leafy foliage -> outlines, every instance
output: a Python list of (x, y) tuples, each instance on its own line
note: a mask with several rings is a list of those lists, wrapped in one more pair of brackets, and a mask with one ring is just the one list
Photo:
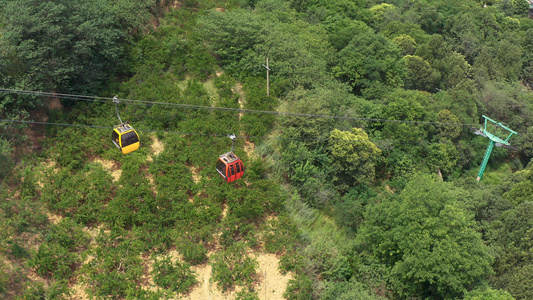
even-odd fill
[(132, 240), (123, 235), (123, 230), (114, 230), (106, 234), (101, 232), (96, 242), (101, 246), (92, 250), (91, 253), (94, 258), (80, 268), (81, 275), (81, 279), (88, 287), (87, 291), (90, 296), (97, 297), (113, 297), (122, 298), (131, 293), (140, 282), (143, 273), (143, 269), (139, 255), (141, 247), (138, 240)]
[(182, 264), (178, 262), (173, 263), (169, 257), (165, 257), (160, 260), (156, 260), (154, 264), (152, 273), (154, 274), (154, 282), (158, 285), (173, 292), (180, 294), (185, 292), (189, 290), (191, 286), (197, 282), (196, 277), (192, 271), (189, 268), (188, 264)]
[[(106, 80), (121, 68), (122, 46), (128, 39), (127, 32), (141, 25), (143, 16), (147, 18), (146, 9), (152, 1), (144, 1), (136, 5), (124, 6), (125, 1), (120, 1), (118, 6), (113, 7), (102, 1), (70, 1), (66, 3), (58, 3), (51, 1), (20, 0), (7, 2), (3, 9), (6, 27), (2, 36), (8, 46), (6, 50), (16, 57), (11, 59), (21, 71), (19, 81), (27, 81), (27, 86), (34, 88), (44, 88), (50, 90), (87, 92), (98, 90)], [(140, 19), (131, 18), (134, 13), (140, 9)]]
[(245, 248), (243, 243), (236, 243), (223, 251), (215, 253), (212, 259), (212, 275), (214, 280), (217, 281), (217, 285), (224, 291), (232, 288), (236, 285), (249, 287), (249, 289), (255, 280), (256, 270), (258, 264), (256, 260), (248, 256), (245, 252)]
[(405, 70), (403, 65), (400, 61), (401, 57), (400, 53), (396, 46), (380, 34), (376, 34), (369, 28), (355, 35), (347, 46), (339, 51), (337, 61), (333, 70), (336, 76), (349, 83), (353, 87), (355, 92), (359, 92), (364, 89), (369, 88), (373, 85), (380, 84), (391, 87), (398, 87), (402, 85), (402, 77)]
[[(160, 299), (174, 297), (189, 290), (193, 280), (187, 264), (211, 263), (219, 287), (226, 290), (241, 286), (237, 299), (258, 299), (254, 286), (257, 265), (248, 251), (266, 251), (280, 255), (280, 270), (295, 272), (284, 296), (290, 299), (347, 299), (402, 298), (531, 299), (530, 211), (530, 168), (522, 169), (531, 158), (533, 129), (531, 106), (531, 21), (524, 1), (377, 1), (319, 0), (183, 1), (176, 7), (169, 1), (48, 1), (0, 1), (0, 83), (3, 87), (109, 96), (193, 106), (120, 105), (121, 114), (140, 131), (142, 148), (124, 157), (109, 142), (105, 130), (36, 125), (25, 131), (23, 125), (4, 122), (0, 127), (0, 260), (8, 278), (0, 276), (0, 298), (16, 289), (21, 299), (68, 298), (73, 275), (78, 274), (92, 298)], [(108, 103), (61, 100), (64, 110), (51, 111), (43, 97), (4, 93), (0, 97), (0, 118), (43, 120), (66, 124), (112, 126), (117, 118)], [(511, 142), (520, 152), (495, 149), (485, 181), (477, 184), (474, 178), (487, 141), (470, 133), (482, 113), (520, 132)], [(235, 152), (246, 165), (246, 177), (227, 186), (213, 171), (217, 155), (229, 151), (228, 133), (238, 134)], [(162, 257), (175, 248), (187, 263), (157, 260), (159, 291), (145, 288), (147, 252)], [(281, 112), (273, 114), (200, 109), (199, 105)], [(44, 286), (24, 274), (29, 266), (48, 281)], [(266, 96), (264, 61), (269, 58), (271, 96)], [(362, 148), (346, 141), (360, 137)], [(443, 182), (427, 177), (440, 171)], [(47, 213), (59, 221), (49, 223)]]
[(337, 179), (341, 184), (345, 184), (353, 187), (354, 183), (361, 183), (368, 179), (373, 180), (375, 172), (375, 165), (382, 151), (368, 139), (368, 135), (362, 129), (354, 128), (350, 131), (341, 131), (336, 129), (332, 131), (330, 137), (331, 139), (329, 147), (333, 162), (337, 171)]
[[(419, 176), (412, 180), (397, 199), (393, 196), (368, 209), (356, 240), (362, 255), (371, 261), (375, 260), (387, 267), (391, 288), (402, 298), (414, 295), (436, 297), (441, 298), (459, 296), (469, 288), (484, 281), (487, 275), (491, 274), (491, 257), (479, 234), (475, 229), (475, 224), (472, 217), (461, 203), (462, 198), (466, 196), (464, 192), (426, 176)], [(459, 268), (462, 272), (454, 272)]]
[(44, 243), (40, 245), (38, 250), (34, 253), (32, 258), (29, 262), (29, 267), (35, 267), (38, 275), (45, 277), (52, 277), (59, 280), (64, 279), (69, 279), (73, 274), (72, 269), (74, 264), (80, 262), (75, 253), (70, 253), (68, 249), (56, 243)]

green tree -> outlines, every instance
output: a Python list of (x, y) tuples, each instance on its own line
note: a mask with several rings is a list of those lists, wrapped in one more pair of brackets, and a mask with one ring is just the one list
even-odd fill
[(401, 61), (401, 53), (395, 45), (382, 35), (378, 33), (374, 33), (369, 27), (367, 31), (354, 36), (348, 45), (338, 53), (335, 65), (332, 70), (336, 77), (350, 84), (353, 88), (354, 92), (359, 93), (363, 90), (372, 86), (378, 83), (391, 87), (399, 87), (402, 83), (402, 77), (405, 70), (404, 64)]
[(420, 175), (411, 180), (398, 197), (389, 197), (380, 203), (368, 208), (365, 218), (356, 238), (357, 248), (365, 258), (383, 264), (388, 273), (387, 279), (391, 287), (400, 298), (405, 299), (414, 296), (438, 299), (451, 298), (460, 296), (470, 288), (484, 281), (492, 272), (491, 265), (492, 259), (476, 228), (475, 220), (462, 203), (463, 199), (468, 196), (465, 191), (426, 175)]
[(468, 78), (470, 69), (470, 66), (467, 62), (462, 54), (455, 52), (443, 36), (436, 34), (425, 44), (419, 45), (416, 50), (415, 55), (420, 57), (429, 63), (431, 67), (435, 69), (440, 75), (440, 86), (437, 88), (444, 89), (452, 88)]
[(461, 132), (461, 127), (460, 123), (459, 118), (452, 113), (448, 109), (443, 109), (437, 113), (436, 120), (437, 122), (443, 124), (436, 127), (435, 135), (436, 139), (447, 139), (451, 141), (455, 141), (460, 136)]
[(509, 283), (507, 289), (515, 298), (521, 300), (532, 299), (533, 295), (533, 264), (529, 264), (524, 266), (519, 267), (514, 271)]
[(266, 29), (259, 15), (250, 11), (241, 9), (234, 9), (227, 12), (218, 12), (213, 10), (198, 19), (197, 30), (214, 54), (218, 55), (225, 66), (226, 70), (238, 72), (239, 63), (248, 51), (252, 50), (254, 45), (260, 42)]
[(498, 290), (490, 288), (485, 288), (487, 289), (476, 289), (472, 291), (467, 292), (464, 296), (463, 300), (515, 300), (515, 298), (509, 294), (509, 292), (502, 290)]
[[(528, 83), (530, 87), (533, 86), (533, 55), (532, 51), (524, 51), (522, 71), (521, 74), (521, 78)], [(530, 28), (524, 33), (525, 37), (523, 49), (533, 49), (533, 28)]]
[(406, 142), (417, 142), (426, 138), (429, 132), (427, 126), (423, 124), (417, 124), (417, 121), (427, 121), (430, 117), (430, 111), (426, 108), (429, 104), (429, 94), (425, 92), (398, 89), (383, 96), (381, 100), (383, 104), (380, 108), (380, 117), (385, 119), (394, 120), (402, 120), (407, 122), (391, 122), (375, 123), (375, 129), (381, 131), (380, 135), (384, 138), (399, 142), (399, 144), (394, 146), (401, 148), (413, 148), (405, 143)]
[[(5, 52), (11, 54), (13, 67), (21, 70), (18, 82), (24, 82), (28, 88), (80, 93), (95, 92), (122, 68), (123, 46), (128, 40), (128, 33), (137, 28), (147, 15), (146, 8), (155, 1), (143, 1), (128, 7), (122, 6), (127, 1), (120, 1), (114, 6), (106, 1), (85, 1), (77, 0), (64, 2), (27, 0), (7, 1), (2, 13), (5, 27), (1, 36), (6, 46)], [(135, 14), (137, 19), (124, 17)]]
[(331, 132), (335, 127), (342, 128), (350, 125), (348, 124), (339, 122), (332, 118), (314, 117), (311, 115), (333, 115), (354, 116), (358, 116), (358, 107), (354, 107), (356, 100), (354, 96), (350, 94), (346, 86), (340, 83), (331, 82), (324, 87), (320, 87), (313, 89), (307, 89), (300, 87), (287, 94), (285, 103), (280, 105), (279, 110), (283, 112), (310, 115), (308, 116), (284, 116), (278, 120), (283, 130), (283, 134), (291, 138), (301, 138), (306, 145), (316, 145), (316, 139), (327, 139)]
[(479, 54), (475, 59), (473, 66), (473, 72), (478, 82), (482, 83), (489, 80), (506, 80), (510, 82), (516, 81), (519, 77), (521, 73), (523, 56), (524, 52), (520, 45), (511, 40), (504, 39), (499, 41), (492, 41), (485, 43)]
[(401, 34), (397, 36), (392, 40), (394, 44), (396, 44), (398, 48), (402, 50), (402, 54), (405, 55), (412, 55), (415, 53), (416, 49), (416, 41), (410, 36), (405, 34)]
[[(382, 28), (380, 32), (385, 36), (390, 39), (394, 41), (398, 37), (405, 35), (409, 36), (415, 41), (417, 46), (423, 44), (427, 43), (431, 38), (431, 36), (423, 30), (421, 29), (420, 25), (413, 22), (409, 20), (389, 20), (389, 22)], [(406, 53), (411, 55), (414, 53)], [(404, 49), (402, 46), (400, 49)]]
[(332, 48), (327, 42), (327, 35), (322, 26), (314, 25), (295, 19), (288, 23), (277, 22), (273, 23), (267, 23), (268, 29), (268, 34), (265, 34), (261, 42), (254, 46), (255, 53), (250, 52), (249, 56), (244, 61), (249, 69), (253, 69), (257, 70), (257, 66), (261, 66), (264, 62), (267, 56), (269, 59), (269, 65), (272, 71), (271, 74), (274, 78), (281, 77), (289, 81), (295, 87), (301, 86), (308, 89), (316, 87), (321, 87), (328, 84), (333, 79), (328, 73), (328, 64), (333, 58), (334, 54)]
[[(428, 148), (428, 166), (431, 168), (435, 168), (440, 171), (446, 176), (450, 174), (456, 166), (458, 161), (459, 155), (458, 151), (452, 143), (451, 145), (451, 141), (441, 140), (440, 143), (431, 144)], [(435, 169), (431, 170), (435, 172)]]
[(492, 222), (488, 234), (491, 245), (495, 250), (497, 254), (494, 266), (497, 275), (493, 280), (496, 287), (503, 288), (507, 288), (513, 280), (513, 276), (519, 272), (518, 268), (533, 263), (533, 202), (528, 201), (522, 203), (517, 206), (502, 213), (500, 219)]
[(517, 206), (525, 202), (533, 202), (533, 173), (530, 165), (527, 169), (519, 171), (513, 174), (513, 178), (518, 181), (514, 183), (510, 189), (503, 194), (503, 197), (508, 200), (512, 203)]
[(375, 170), (376, 164), (380, 156), (381, 151), (375, 144), (370, 141), (366, 132), (359, 128), (354, 128), (350, 131), (343, 131), (335, 129), (331, 132), (330, 137), (329, 148), (332, 160), (335, 166), (336, 174), (336, 180), (343, 185), (351, 186), (373, 179), (375, 175)]
[(440, 76), (438, 72), (432, 68), (428, 62), (424, 60), (420, 57), (411, 55), (404, 56), (407, 70), (405, 80), (405, 87), (411, 89), (425, 90), (426, 91), (433, 92), (438, 83), (437, 82)]

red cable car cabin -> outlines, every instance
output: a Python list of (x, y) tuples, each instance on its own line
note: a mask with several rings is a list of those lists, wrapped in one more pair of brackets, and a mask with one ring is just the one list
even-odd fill
[(224, 154), (220, 155), (216, 165), (216, 168), (218, 172), (226, 182), (230, 183), (231, 182), (242, 177), (244, 173), (244, 167), (242, 162), (233, 152), (229, 152)]

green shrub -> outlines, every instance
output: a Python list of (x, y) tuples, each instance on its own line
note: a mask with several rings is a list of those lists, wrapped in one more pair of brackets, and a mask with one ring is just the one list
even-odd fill
[(293, 300), (304, 300), (313, 299), (313, 290), (312, 281), (309, 276), (302, 274), (298, 274), (295, 279), (290, 279), (288, 283), (287, 288), (283, 295), (286, 299)]
[(319, 276), (322, 280), (333, 281), (340, 281), (349, 279), (352, 274), (348, 263), (348, 259), (339, 249), (334, 243), (321, 240), (315, 241), (304, 250), (305, 256), (308, 261), (307, 266), (308, 269)]
[(62, 247), (71, 251), (77, 248), (82, 249), (86, 247), (90, 242), (88, 233), (84, 232), (82, 225), (76, 223), (70, 218), (64, 218), (56, 224), (51, 224), (48, 231), (45, 235), (45, 240), (50, 243), (57, 243)]
[(282, 256), (281, 255), (280, 261), (279, 268), (282, 273), (286, 273), (290, 271), (297, 272), (301, 272), (304, 268), (305, 267), (304, 258), (302, 255), (295, 251), (291, 251)]
[(2, 262), (0, 262), (0, 295), (4, 294), (6, 292), (8, 283), (9, 281), (9, 274), (7, 273), (7, 269), (6, 265)]
[(118, 227), (114, 227), (109, 233), (100, 232), (100, 234), (97, 238), (97, 246), (87, 254), (95, 257), (79, 269), (80, 281), (87, 285), (87, 292), (90, 297), (103, 298), (124, 298), (133, 291), (138, 290), (143, 272), (143, 262), (140, 256), (140, 250), (143, 248), (139, 241), (126, 234), (124, 230)]
[(193, 265), (203, 264), (208, 258), (207, 255), (207, 250), (203, 244), (199, 243), (194, 243), (186, 239), (184, 239), (177, 243), (177, 249), (183, 256), (185, 261)]
[(69, 297), (71, 292), (68, 287), (68, 282), (65, 280), (61, 280), (57, 281), (52, 281), (45, 287), (42, 282), (30, 281), (25, 282), (24, 290), (16, 299), (29, 300), (59, 299), (70, 299)]
[(197, 281), (196, 277), (194, 272), (190, 270), (188, 263), (172, 262), (169, 257), (165, 257), (160, 260), (156, 259), (153, 266), (152, 274), (154, 277), (154, 282), (159, 286), (179, 294), (187, 292)]
[(297, 241), (297, 237), (299, 233), (297, 226), (293, 223), (289, 217), (285, 215), (282, 215), (274, 219), (273, 219), (266, 224), (266, 232), (263, 238), (265, 245), (265, 250), (270, 253), (282, 253), (293, 247)]
[(14, 162), (11, 156), (12, 152), (13, 152), (13, 148), (8, 141), (5, 140), (0, 138), (0, 179), (2, 179), (8, 175), (11, 171), (12, 167), (14, 166)]
[(244, 243), (236, 243), (226, 249), (213, 254), (211, 263), (212, 269), (212, 277), (217, 283), (218, 287), (222, 289), (224, 292), (234, 287), (235, 285), (251, 287), (256, 277), (256, 269), (258, 266), (258, 262), (247, 255), (247, 251)]
[(253, 291), (246, 289), (244, 289), (240, 291), (235, 295), (235, 300), (259, 300), (258, 292), (257, 291)]
[(353, 299), (362, 300), (376, 300), (381, 298), (373, 296), (371, 292), (362, 284), (352, 279), (353, 280), (347, 281), (326, 281), (325, 287), (320, 296), (320, 300), (349, 300)]
[(41, 200), (48, 205), (48, 208), (52, 211), (71, 218), (75, 221), (85, 224), (96, 221), (103, 213), (102, 206), (110, 199), (112, 191), (113, 185), (110, 174), (106, 171), (98, 164), (94, 163), (85, 166), (83, 170), (73, 173), (69, 172), (67, 169), (61, 169), (57, 173), (50, 176), (50, 183), (44, 186), (41, 196)]
[(15, 259), (21, 259), (29, 257), (29, 254), (27, 250), (21, 246), (19, 245), (17, 241), (15, 241), (11, 243), (11, 253)]
[(73, 274), (72, 270), (74, 264), (78, 263), (79, 259), (76, 254), (70, 253), (67, 249), (56, 243), (47, 243), (45, 242), (39, 246), (38, 250), (32, 256), (28, 263), (30, 267), (34, 267), (37, 274), (43, 277), (52, 277), (59, 280), (70, 278)]

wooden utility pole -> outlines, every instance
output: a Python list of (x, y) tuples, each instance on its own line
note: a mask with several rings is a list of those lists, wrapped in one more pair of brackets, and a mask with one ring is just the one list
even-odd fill
[(264, 65), (262, 65), (266, 68), (267, 72), (267, 96), (269, 96), (269, 89), (270, 91), (269, 82), (269, 70), (270, 72), (269, 65), (269, 59), (267, 56), (266, 61), (266, 66)]

